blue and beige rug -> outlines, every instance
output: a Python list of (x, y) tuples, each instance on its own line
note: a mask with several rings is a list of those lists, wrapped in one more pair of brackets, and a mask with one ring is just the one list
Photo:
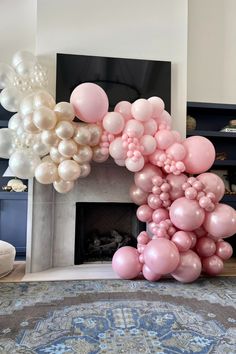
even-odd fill
[(145, 353), (199, 353), (230, 354), (236, 353), (236, 278), (226, 278), (200, 279), (196, 283), (183, 285), (172, 280), (165, 280), (155, 283), (151, 283), (144, 281), (128, 281), (116, 280), (21, 283), (1, 283), (0, 288), (0, 353), (43, 354), (64, 354), (126, 353), (132, 354)]

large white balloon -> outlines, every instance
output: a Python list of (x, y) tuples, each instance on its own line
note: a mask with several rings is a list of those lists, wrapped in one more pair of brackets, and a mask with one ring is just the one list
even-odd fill
[(46, 91), (44, 90), (43, 90), (36, 92), (34, 95), (34, 108), (47, 107), (51, 109), (54, 109), (55, 105), (55, 101), (53, 97)]
[(57, 146), (59, 144), (59, 140), (54, 130), (44, 130), (46, 131), (42, 131), (41, 136), (41, 141), (45, 144), (51, 146)]
[(64, 121), (73, 121), (73, 120), (75, 116), (74, 109), (71, 103), (67, 102), (60, 102), (58, 103), (57, 103), (54, 109), (55, 113), (56, 113), (58, 120), (59, 121), (63, 120)]
[(32, 147), (34, 152), (39, 156), (41, 157), (47, 155), (49, 153), (50, 147), (44, 144), (40, 141), (36, 142), (35, 142)]
[(58, 150), (62, 156), (69, 158), (76, 154), (77, 150), (77, 144), (71, 139), (67, 140), (63, 140), (59, 143), (58, 148)]
[(59, 178), (58, 173), (57, 165), (55, 163), (51, 162), (44, 161), (37, 166), (35, 170), (35, 177), (37, 180), (39, 182), (43, 184), (50, 184), (54, 182)]
[(73, 159), (80, 164), (82, 163), (89, 162), (91, 160), (93, 155), (93, 151), (90, 146), (86, 145), (82, 145), (84, 146), (79, 146), (78, 149), (77, 153), (73, 155)]
[(56, 124), (57, 120), (56, 116), (54, 111), (47, 107), (42, 106), (34, 111), (33, 116), (33, 121), (36, 126), (37, 127), (42, 130), (49, 130), (54, 128)]
[(7, 64), (4, 63), (0, 63), (0, 89), (2, 89), (13, 84), (15, 74), (13, 69)]
[(8, 128), (13, 130), (17, 130), (20, 126), (22, 126), (23, 121), (19, 113), (14, 114), (9, 120), (8, 123)]
[(73, 136), (74, 132), (74, 128), (72, 124), (70, 122), (66, 121), (61, 121), (59, 122), (58, 122), (55, 128), (55, 132), (57, 136), (61, 139), (69, 139)]
[(4, 129), (0, 129), (0, 157), (3, 158), (9, 158), (12, 153), (13, 153), (15, 148), (14, 143), (16, 135), (14, 131), (8, 128), (2, 128)]
[(29, 94), (23, 98), (20, 104), (19, 111), (22, 116), (24, 116), (30, 114), (34, 111), (34, 93), (30, 93), (32, 94)]
[(18, 74), (22, 76), (27, 76), (31, 74), (37, 61), (36, 57), (31, 53), (26, 51), (19, 51), (15, 53), (12, 59), (12, 64)]
[(36, 167), (40, 164), (41, 161), (37, 154), (28, 149), (21, 149), (23, 150), (18, 150), (14, 152), (11, 156), (9, 160), (9, 166), (14, 175), (17, 177), (25, 179), (33, 178), (34, 176)]
[(60, 193), (66, 193), (73, 189), (74, 185), (74, 181), (66, 181), (59, 179), (61, 180), (58, 180), (54, 182), (53, 181), (53, 185), (56, 191)]
[(3, 107), (8, 111), (13, 112), (17, 112), (19, 108), (21, 100), (23, 96), (22, 95), (16, 88), (12, 87), (8, 87), (3, 89), (0, 95), (0, 102)]
[(59, 166), (58, 167), (58, 173), (62, 180), (63, 179), (65, 181), (73, 181), (80, 177), (81, 169), (80, 167), (75, 161), (71, 160), (64, 160), (66, 161), (61, 162)]
[(77, 144), (82, 145), (88, 145), (90, 143), (91, 139), (91, 133), (88, 127), (89, 126), (84, 125), (80, 125), (75, 129), (74, 140), (75, 140)]

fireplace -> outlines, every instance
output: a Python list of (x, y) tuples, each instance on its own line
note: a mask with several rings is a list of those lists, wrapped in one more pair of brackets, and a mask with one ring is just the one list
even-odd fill
[(137, 243), (136, 239), (138, 234), (142, 231), (146, 229), (146, 225), (137, 219), (136, 214), (137, 206), (132, 203), (108, 203), (80, 202), (76, 204), (76, 217), (75, 240), (75, 265), (87, 262), (96, 262), (111, 261), (114, 253), (118, 248), (125, 246), (132, 246), (136, 247)]

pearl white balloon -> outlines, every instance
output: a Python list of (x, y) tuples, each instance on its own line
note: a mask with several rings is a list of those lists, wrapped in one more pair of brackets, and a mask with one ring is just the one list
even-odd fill
[(89, 163), (85, 163), (80, 165), (81, 171), (80, 178), (84, 178), (88, 176), (90, 174), (91, 170), (91, 165)]
[(84, 145), (89, 145), (89, 144), (91, 140), (91, 132), (88, 126), (84, 125), (84, 126), (81, 125), (75, 129), (74, 140), (75, 140), (77, 144)]
[(8, 159), (14, 151), (15, 149), (14, 141), (16, 136), (15, 131), (12, 130), (8, 128), (2, 128), (4, 129), (0, 129), (0, 158), (4, 158)]
[(31, 114), (27, 114), (29, 115), (24, 116), (22, 122), (23, 120), (23, 126), (25, 131), (29, 133), (36, 133), (40, 131), (38, 127), (36, 127), (33, 121), (33, 115)]
[(89, 145), (91, 146), (95, 146), (99, 144), (101, 138), (102, 132), (102, 128), (95, 124), (89, 124), (88, 126), (89, 132), (90, 130), (91, 137)]
[(17, 68), (18, 65), (23, 62), (30, 62), (35, 64), (37, 60), (35, 56), (30, 52), (26, 51), (19, 51), (15, 53), (12, 58), (12, 66), (15, 68)]
[(28, 149), (24, 149), (22, 150), (18, 150), (14, 152), (11, 156), (9, 160), (9, 166), (14, 175), (17, 177), (25, 179), (33, 178), (34, 176), (35, 171), (36, 167), (40, 164), (41, 161), (37, 154)]
[(58, 173), (58, 169), (56, 164), (52, 162), (50, 162), (44, 161), (37, 166), (35, 170), (35, 177), (37, 180), (39, 182), (43, 184), (50, 184), (54, 182), (59, 178)]
[(46, 145), (41, 142), (38, 142), (34, 143), (32, 148), (35, 153), (39, 156), (41, 157), (46, 155), (48, 154), (50, 149), (49, 146)]
[(80, 177), (81, 169), (80, 167), (75, 161), (71, 160), (66, 160), (62, 162), (61, 162), (58, 167), (58, 173), (62, 180), (63, 179), (65, 181), (73, 181)]
[(77, 153), (73, 155), (73, 159), (80, 164), (87, 162), (88, 162), (92, 159), (93, 153), (93, 151), (90, 146), (86, 145), (82, 145), (84, 146), (79, 146), (78, 149)]
[(101, 153), (101, 148), (98, 146), (97, 146), (93, 148), (93, 158), (92, 156), (93, 161), (98, 162), (100, 163), (105, 161), (109, 158), (109, 154), (108, 154), (105, 155)]
[(23, 121), (19, 113), (14, 114), (9, 120), (8, 123), (8, 128), (13, 130), (17, 130), (17, 128), (19, 128), (23, 123)]
[(36, 126), (37, 127), (42, 130), (49, 130), (54, 128), (56, 124), (57, 120), (55, 113), (50, 108), (46, 107), (41, 107), (34, 111), (33, 116), (33, 121)]
[(125, 120), (122, 115), (118, 112), (109, 112), (104, 116), (103, 121), (103, 126), (106, 131), (112, 134), (116, 134), (114, 135), (121, 133), (123, 129), (125, 124)]
[(70, 122), (66, 121), (62, 121), (58, 122), (55, 128), (55, 132), (57, 136), (61, 139), (70, 139), (74, 134), (74, 128), (72, 124)]
[(22, 94), (16, 88), (12, 87), (7, 87), (2, 90), (0, 96), (0, 102), (3, 107), (4, 108), (8, 111), (13, 112), (15, 112), (19, 110), (20, 103), (22, 99)]
[(54, 182), (53, 181), (53, 185), (56, 191), (60, 193), (66, 193), (73, 189), (74, 185), (74, 181), (66, 181), (59, 179), (61, 180), (58, 180)]
[(59, 144), (59, 140), (54, 130), (43, 130), (41, 134), (41, 139), (42, 143), (43, 143), (50, 146), (57, 146)]
[(14, 80), (14, 78), (15, 74), (13, 69), (9, 65), (4, 63), (0, 63), (0, 89), (2, 89), (8, 86), (11, 86)]
[(30, 114), (34, 111), (34, 94), (32, 93), (23, 98), (20, 104), (19, 111), (22, 116), (24, 116)]
[(73, 120), (75, 116), (74, 110), (72, 104), (71, 104), (68, 102), (61, 102), (57, 103), (54, 109), (55, 112), (57, 116), (58, 120), (59, 121), (63, 120), (64, 121), (73, 121)]
[(77, 144), (71, 139), (69, 140), (63, 140), (59, 143), (58, 148), (58, 150), (62, 156), (69, 158), (76, 154), (77, 150)]
[(66, 159), (66, 157), (62, 156), (59, 152), (57, 148), (58, 147), (51, 147), (50, 152), (50, 156), (53, 161), (59, 164), (60, 163)]
[(143, 156), (141, 156), (137, 161), (133, 161), (133, 159), (132, 158), (128, 158), (125, 160), (125, 164), (127, 169), (132, 172), (137, 172), (141, 170), (144, 166), (145, 161), (144, 160)]
[(53, 97), (47, 91), (43, 90), (41, 90), (34, 94), (34, 108), (36, 109), (41, 107), (45, 107), (49, 108), (53, 110), (55, 106), (55, 101)]

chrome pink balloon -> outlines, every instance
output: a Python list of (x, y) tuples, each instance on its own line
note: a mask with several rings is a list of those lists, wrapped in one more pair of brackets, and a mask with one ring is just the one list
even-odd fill
[(169, 130), (164, 130), (166, 129), (158, 131), (155, 135), (155, 137), (157, 144), (157, 148), (163, 150), (168, 149), (171, 145), (175, 143), (175, 138), (171, 131)]
[(225, 191), (225, 187), (224, 183), (221, 178), (217, 175), (216, 174), (207, 172), (208, 173), (203, 173), (198, 176), (197, 175), (197, 179), (203, 183), (205, 187), (204, 190), (204, 192), (209, 193), (213, 193), (217, 202), (224, 196)]
[[(166, 153), (172, 157), (174, 161), (180, 161), (184, 159), (186, 155), (186, 150), (185, 148), (181, 143), (175, 142), (166, 150)], [(173, 136), (173, 131), (172, 134)]]
[(216, 252), (215, 254), (223, 260), (228, 260), (233, 254), (233, 249), (231, 245), (228, 242), (224, 241), (218, 241), (216, 244)]
[(132, 118), (131, 110), (131, 106), (132, 106), (130, 102), (126, 101), (121, 101), (118, 103), (117, 104), (114, 109), (115, 112), (119, 112), (123, 116), (125, 120), (128, 120)]
[(137, 277), (141, 271), (142, 269), (142, 265), (139, 260), (139, 254), (136, 248), (130, 247), (131, 246), (126, 246), (117, 250), (113, 256), (112, 263), (112, 267), (115, 272), (123, 279), (132, 279)]
[(163, 208), (159, 208), (154, 211), (152, 215), (152, 220), (153, 218), (154, 223), (158, 224), (162, 221), (167, 220), (165, 219), (169, 219), (169, 214), (168, 210)]
[(156, 281), (160, 279), (161, 277), (161, 275), (159, 274), (157, 274), (153, 272), (152, 271), (146, 264), (144, 264), (142, 270), (142, 271), (144, 278), (150, 281)]
[(152, 182), (152, 178), (157, 175), (162, 177), (162, 173), (160, 169), (161, 168), (156, 167), (149, 163), (146, 163), (142, 170), (136, 173), (135, 174), (134, 178), (135, 182), (135, 184), (146, 192), (151, 192), (152, 190), (153, 185)]
[(152, 209), (146, 204), (139, 206), (139, 209), (138, 207), (136, 214), (137, 212), (137, 216), (138, 220), (142, 221), (143, 222), (149, 222), (153, 219), (152, 218), (153, 209)]
[(146, 204), (148, 195), (148, 193), (144, 191), (139, 187), (134, 184), (130, 187), (129, 194), (131, 199), (135, 204), (139, 205)]
[(211, 255), (213, 256), (207, 257), (202, 259), (202, 267), (204, 272), (210, 275), (215, 276), (219, 274), (223, 271), (224, 267), (224, 264), (221, 258), (216, 255)]
[(188, 176), (182, 173), (180, 175), (168, 174), (166, 178), (166, 179), (171, 186), (170, 195), (171, 200), (174, 200), (184, 196), (184, 192), (182, 189), (182, 185), (187, 181), (188, 177)]
[(153, 117), (157, 118), (161, 116), (164, 110), (165, 106), (164, 102), (160, 97), (154, 96), (149, 98), (148, 99), (148, 100), (151, 104), (153, 108), (152, 117)]
[(233, 208), (228, 205), (219, 203), (212, 212), (206, 214), (205, 220), (203, 225), (204, 227), (211, 236), (210, 237), (216, 240), (218, 239), (230, 237), (236, 233), (236, 212)]
[(170, 274), (177, 280), (184, 283), (188, 283), (192, 282), (197, 279), (200, 275), (201, 274), (202, 266), (201, 261), (199, 257), (194, 251), (190, 250), (187, 251), (180, 254), (180, 261), (177, 269), (173, 272)]
[(200, 257), (208, 257), (213, 255), (216, 251), (216, 244), (213, 240), (208, 237), (200, 237), (202, 238), (198, 239), (195, 247), (196, 251)]
[(171, 241), (174, 242), (180, 252), (185, 252), (189, 250), (192, 244), (192, 240), (188, 233), (184, 231), (178, 231), (172, 236)]

